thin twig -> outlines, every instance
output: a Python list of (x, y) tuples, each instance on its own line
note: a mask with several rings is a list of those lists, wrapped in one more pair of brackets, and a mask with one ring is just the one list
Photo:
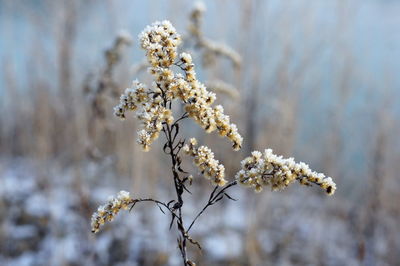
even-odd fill
[(237, 182), (236, 180), (229, 183), (225, 186), (216, 194), (215, 194), (218, 188), (218, 186), (216, 186), (210, 195), (209, 199), (207, 203), (203, 208), (196, 216), (188, 228), (186, 232), (188, 233), (195, 223), (197, 219), (201, 216), (208, 207), (216, 203), (218, 199), (222, 196), (223, 197), (226, 190), (233, 186), (237, 184)]
[(136, 204), (136, 203), (141, 202), (152, 202), (156, 204), (157, 204), (158, 207), (160, 207), (160, 205), (164, 207), (171, 213), (172, 217), (178, 218), (177, 217), (177, 216), (172, 208), (169, 207), (168, 204), (165, 203), (154, 199), (148, 198), (144, 199), (138, 198), (140, 199), (134, 199), (133, 203), (129, 210), (130, 212)]

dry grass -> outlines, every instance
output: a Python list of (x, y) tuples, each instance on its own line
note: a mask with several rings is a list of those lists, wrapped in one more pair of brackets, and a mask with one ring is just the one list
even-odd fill
[[(347, 229), (325, 228), (343, 235), (350, 234), (354, 241), (347, 245), (350, 262), (392, 265), (399, 261), (400, 235), (395, 223), (400, 215), (399, 175), (400, 145), (398, 137), (400, 126), (397, 98), (398, 78), (392, 69), (372, 75), (373, 69), (364, 66), (353, 40), (357, 30), (355, 18), (356, 7), (345, 1), (334, 1), (325, 5), (297, 4), (291, 1), (277, 5), (267, 1), (218, 1), (209, 4), (203, 28), (209, 38), (229, 42), (243, 56), (241, 69), (231, 69), (229, 61), (223, 59), (201, 72), (203, 80), (219, 78), (230, 82), (246, 99), (238, 103), (222, 94), (218, 97), (243, 132), (248, 150), (269, 147), (286, 156), (293, 154), (336, 179), (340, 189), (325, 214), (318, 219), (321, 224), (333, 217)], [(106, 7), (108, 11), (99, 11), (91, 1), (43, 2), (47, 7), (35, 7), (19, 1), (10, 1), (2, 4), (6, 11), (20, 16), (31, 25), (31, 36), (18, 32), (17, 25), (3, 26), (8, 45), (13, 44), (10, 36), (23, 35), (25, 45), (18, 45), (18, 52), (25, 51), (16, 59), (11, 51), (1, 53), (1, 86), (0, 149), (2, 158), (26, 158), (33, 162), (43, 177), (41, 186), (46, 187), (49, 179), (66, 178), (51, 171), (55, 164), (62, 169), (73, 168), (74, 189), (83, 205), (88, 205), (91, 187), (104, 186), (114, 187), (121, 183), (130, 185), (133, 193), (142, 195), (167, 194), (163, 171), (167, 166), (157, 147), (144, 156), (135, 142), (136, 121), (121, 123), (112, 117), (112, 107), (117, 103), (111, 96), (105, 100), (104, 109), (110, 111), (101, 119), (93, 120), (93, 111), (83, 91), (85, 78), (88, 73), (99, 73), (104, 64), (103, 51), (110, 46), (119, 27), (135, 24), (136, 29), (129, 29), (133, 34), (154, 18), (159, 19), (161, 11), (157, 10), (138, 18), (122, 17), (123, 4), (112, 1), (99, 9)], [(287, 193), (274, 200), (269, 197), (270, 192), (266, 191), (256, 200), (249, 195), (243, 208), (252, 218), (243, 234), (245, 252), (235, 259), (219, 262), (224, 265), (261, 265), (266, 259), (272, 264), (335, 263), (329, 255), (329, 245), (318, 246), (306, 245), (304, 259), (290, 251), (296, 249), (293, 243), (304, 241), (296, 226), (280, 227), (278, 217), (282, 215), (307, 221)], [(248, 151), (238, 154), (231, 153), (229, 143), (198, 133), (198, 139), (204, 138), (229, 169), (239, 169), (238, 162)], [(121, 92), (131, 82), (130, 65), (142, 57), (126, 50), (123, 59), (114, 72), (114, 79)], [(266, 249), (257, 233), (263, 231), (275, 241), (270, 250)], [(179, 11), (174, 18), (179, 30), (187, 26), (186, 13)], [(174, 13), (174, 6), (181, 6), (189, 11), (188, 2), (175, 1), (167, 12)], [(321, 22), (320, 15), (328, 10), (335, 19)], [(186, 122), (191, 134), (200, 132), (194, 123)], [(79, 211), (82, 216), (89, 216), (90, 206)], [(87, 165), (94, 165), (94, 173), (87, 174)], [(97, 46), (90, 50), (91, 38), (96, 39)], [(302, 211), (314, 214), (307, 206), (301, 206)], [(160, 163), (155, 165), (147, 158), (156, 158)], [(101, 12), (107, 13), (107, 19), (100, 18)], [(219, 17), (216, 10), (227, 10)], [(317, 195), (314, 200), (327, 204)], [(275, 230), (282, 231), (282, 235), (273, 235)], [(289, 250), (287, 256), (281, 250)], [(33, 36), (44, 36), (46, 40)]]

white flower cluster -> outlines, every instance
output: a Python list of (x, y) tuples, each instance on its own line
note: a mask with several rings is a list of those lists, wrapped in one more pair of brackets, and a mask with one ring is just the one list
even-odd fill
[(181, 43), (181, 38), (180, 36), (170, 22), (166, 20), (161, 22), (157, 21), (150, 26), (147, 26), (143, 32), (139, 36), (141, 47), (147, 51), (146, 55), (149, 62), (151, 66), (156, 67), (167, 67), (171, 66), (174, 62), (177, 55), (177, 46)]
[(103, 224), (108, 221), (112, 221), (121, 209), (127, 210), (129, 205), (134, 201), (130, 196), (129, 192), (124, 191), (120, 191), (116, 198), (110, 197), (109, 202), (104, 205), (99, 206), (97, 212), (93, 213), (91, 221), (91, 227), (93, 233), (97, 233), (100, 229)]
[[(120, 103), (115, 109), (115, 114), (121, 118), (125, 118), (125, 111), (130, 110), (136, 110), (139, 106), (143, 106), (142, 111), (137, 117), (144, 122), (144, 129), (139, 132), (139, 137), (138, 142), (142, 145), (145, 150), (149, 150), (149, 145), (157, 138), (159, 133), (162, 129), (162, 123), (165, 122), (169, 124), (173, 122), (172, 112), (167, 107), (167, 102), (179, 98), (185, 105), (185, 109), (189, 116), (202, 126), (208, 133), (217, 130), (221, 136), (225, 136), (233, 142), (233, 148), (236, 150), (240, 149), (243, 140), (239, 133), (235, 124), (231, 124), (228, 116), (224, 114), (222, 106), (217, 106), (213, 108), (212, 105), (216, 98), (215, 93), (209, 92), (204, 85), (197, 80), (191, 56), (186, 53), (179, 54), (179, 62), (174, 62), (177, 56), (177, 47), (180, 42), (180, 37), (169, 21), (156, 22), (149, 26), (139, 35), (142, 48), (146, 50), (147, 57), (150, 64), (149, 73), (154, 76), (153, 90), (149, 90), (141, 83), (135, 82), (132, 89), (127, 89), (121, 97)], [(185, 77), (181, 74), (175, 75), (170, 68), (173, 63), (179, 66), (185, 73)]]
[(144, 84), (139, 82), (135, 79), (132, 83), (132, 87), (125, 90), (124, 94), (121, 95), (120, 100), (120, 104), (115, 107), (114, 108), (114, 114), (118, 117), (122, 119), (126, 119), (125, 112), (128, 111), (133, 111), (137, 110), (138, 106), (141, 106), (145, 104), (149, 99), (148, 93), (149, 93), (148, 89), (147, 88)]
[(240, 149), (242, 144), (243, 138), (238, 132), (236, 124), (230, 123), (230, 118), (223, 113), (223, 108), (220, 104), (212, 108), (212, 105), (216, 98), (215, 93), (208, 91), (205, 86), (196, 79), (196, 74), (194, 70), (194, 64), (192, 63), (192, 59), (190, 55), (183, 52), (180, 56), (181, 67), (184, 71), (186, 75), (186, 79), (181, 78), (177, 83), (183, 86), (177, 86), (181, 90), (178, 94), (185, 103), (186, 103), (185, 108), (191, 118), (192, 118), (206, 130), (206, 132), (210, 132), (217, 130), (221, 136), (225, 136), (231, 140), (233, 144), (233, 147), (236, 151)]
[(125, 119), (125, 112), (137, 110), (136, 116), (142, 123), (143, 129), (139, 130), (137, 142), (141, 145), (144, 151), (148, 151), (152, 142), (157, 139), (162, 128), (162, 123), (165, 122), (171, 124), (173, 121), (172, 111), (162, 105), (163, 101), (160, 90), (150, 91), (144, 84), (140, 83), (137, 80), (133, 82), (132, 88), (127, 88), (124, 93), (120, 98), (120, 104), (114, 108), (114, 114), (122, 119)]
[(250, 157), (245, 158), (241, 163), (242, 168), (236, 175), (236, 179), (243, 185), (255, 188), (255, 192), (260, 192), (263, 188), (263, 186), (271, 186), (272, 190), (280, 190), (288, 186), (296, 180), (303, 185), (307, 185), (316, 184), (326, 191), (328, 195), (333, 195), (336, 189), (336, 185), (330, 177), (325, 177), (324, 174), (315, 172), (310, 169), (308, 165), (302, 162), (296, 163), (293, 158), (286, 159), (281, 156), (275, 155), (271, 149), (266, 149), (263, 155), (260, 151), (253, 151)]
[(191, 138), (188, 145), (187, 143), (182, 149), (190, 156), (194, 157), (194, 161), (195, 165), (199, 168), (204, 177), (211, 180), (213, 184), (220, 186), (224, 186), (226, 184), (225, 175), (225, 168), (223, 164), (219, 164), (219, 161), (214, 158), (214, 154), (209, 147), (203, 146), (197, 147), (197, 141), (195, 138)]

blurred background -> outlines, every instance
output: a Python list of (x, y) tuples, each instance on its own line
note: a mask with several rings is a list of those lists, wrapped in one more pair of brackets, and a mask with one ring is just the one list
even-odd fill
[[(143, 63), (144, 55), (136, 36), (149, 24), (157, 20), (169, 19), (184, 37), (183, 49), (193, 54), (199, 78), (213, 90), (244, 138), (243, 150), (233, 153), (229, 142), (213, 134), (207, 135), (192, 121), (184, 121), (186, 136), (195, 136), (214, 150), (217, 158), (224, 163), (231, 179), (240, 166), (240, 160), (256, 149), (273, 148), (276, 153), (309, 163), (311, 168), (333, 177), (338, 187), (336, 194), (330, 198), (317, 188), (300, 187), (296, 184), (281, 192), (264, 191), (258, 194), (245, 188), (235, 187), (230, 194), (240, 201), (223, 201), (200, 218), (192, 236), (204, 246), (202, 252), (191, 246), (191, 256), (200, 265), (397, 265), (400, 261), (400, 163), (400, 2), (392, 0), (333, 0), (317, 1), (295, 0), (224, 0), (206, 1), (202, 4), (182, 0), (146, 1), (114, 0), (102, 1), (0, 0), (0, 265), (180, 265), (175, 229), (168, 230), (169, 218), (152, 205), (143, 204), (130, 213), (122, 213), (95, 236), (90, 231), (90, 216), (107, 198), (121, 190), (129, 190), (134, 197), (152, 197), (165, 201), (175, 198), (170, 176), (164, 174), (169, 169), (167, 157), (161, 151), (162, 137), (155, 143), (149, 153), (143, 153), (135, 141), (138, 124), (133, 117), (122, 122), (113, 116), (112, 109), (118, 102), (119, 95), (136, 78), (149, 82)], [(187, 197), (184, 214), (190, 218), (204, 205), (212, 188), (206, 180), (196, 175), (192, 187), (193, 195)], [(187, 159), (184, 167), (197, 173)]]

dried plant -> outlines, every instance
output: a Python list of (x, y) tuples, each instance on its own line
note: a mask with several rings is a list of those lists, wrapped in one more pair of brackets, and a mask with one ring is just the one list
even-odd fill
[[(84, 92), (87, 96), (90, 108), (90, 116), (88, 130), (88, 138), (86, 141), (86, 153), (88, 157), (93, 160), (102, 160), (107, 154), (106, 149), (101, 147), (95, 140), (101, 138), (98, 142), (102, 143), (101, 136), (108, 132), (112, 132), (112, 128), (108, 122), (106, 115), (109, 101), (120, 97), (120, 85), (115, 79), (114, 74), (116, 66), (120, 63), (123, 56), (124, 49), (132, 44), (132, 38), (127, 31), (123, 30), (116, 37), (112, 46), (104, 51), (105, 65), (95, 79), (93, 73), (89, 73), (86, 77), (83, 88)], [(185, 38), (185, 48), (192, 50), (199, 54), (202, 58), (204, 69), (209, 68), (216, 63), (216, 58), (225, 57), (229, 59), (236, 68), (240, 68), (241, 56), (228, 46), (222, 43), (213, 42), (205, 37), (202, 31), (201, 26), (205, 9), (204, 2), (196, 1), (189, 15), (189, 24), (186, 37), (181, 39), (181, 45)], [(235, 100), (239, 99), (239, 91), (233, 85), (218, 79), (214, 79), (206, 82), (206, 87), (213, 92), (224, 94)], [(148, 60), (145, 59), (133, 65), (130, 70), (130, 74), (138, 74), (146, 71), (149, 66)]]
[(102, 153), (94, 142), (97, 134), (98, 136), (96, 125), (98, 121), (101, 124), (106, 124), (106, 103), (111, 99), (118, 98), (120, 93), (119, 90), (120, 85), (115, 81), (114, 72), (116, 67), (121, 61), (124, 48), (132, 44), (132, 38), (128, 32), (124, 31), (120, 31), (114, 41), (113, 45), (104, 51), (105, 64), (98, 77), (94, 82), (92, 82), (93, 74), (91, 73), (86, 76), (83, 88), (84, 92), (87, 96), (90, 107), (90, 116), (88, 130), (88, 137), (89, 135), (87, 151), (88, 156), (93, 159), (98, 159), (102, 157)]
[[(176, 192), (176, 199), (168, 201), (162, 201), (150, 198), (143, 199), (131, 197), (128, 192), (121, 191), (116, 198), (111, 198), (108, 203), (102, 206), (92, 216), (92, 231), (97, 232), (106, 221), (111, 221), (121, 209), (131, 209), (139, 202), (154, 202), (164, 214), (166, 210), (171, 215), (170, 228), (175, 224), (180, 235), (177, 240), (182, 259), (184, 265), (196, 265), (188, 258), (187, 244), (191, 243), (201, 249), (201, 245), (190, 236), (190, 231), (198, 219), (208, 208), (224, 198), (234, 200), (227, 192), (231, 188), (237, 184), (252, 187), (258, 192), (265, 186), (270, 186), (272, 190), (280, 190), (297, 180), (300, 184), (310, 186), (314, 184), (320, 186), (329, 196), (335, 192), (336, 186), (334, 182), (320, 173), (312, 172), (306, 163), (295, 163), (293, 158), (285, 159), (272, 153), (269, 148), (263, 153), (256, 151), (242, 161), (240, 169), (233, 180), (226, 178), (224, 165), (216, 159), (211, 149), (203, 145), (199, 146), (196, 139), (192, 138), (187, 142), (179, 134), (181, 120), (191, 118), (196, 122), (208, 133), (217, 131), (221, 137), (225, 137), (231, 141), (234, 150), (239, 150), (242, 145), (242, 139), (235, 124), (231, 123), (229, 116), (225, 114), (222, 105), (212, 106), (217, 96), (197, 79), (194, 65), (191, 56), (187, 53), (178, 54), (178, 48), (182, 39), (168, 20), (154, 23), (146, 28), (139, 36), (141, 46), (146, 52), (149, 70), (154, 80), (151, 87), (134, 80), (131, 88), (126, 89), (114, 111), (119, 118), (124, 119), (129, 111), (136, 111), (136, 117), (142, 122), (142, 127), (138, 132), (138, 137), (137, 141), (145, 152), (149, 150), (152, 144), (162, 132), (166, 140), (162, 150), (170, 157), (172, 181)], [(190, 223), (186, 223), (182, 210), (184, 205), (183, 195), (189, 191), (189, 187), (192, 183), (193, 176), (183, 169), (181, 151), (192, 157), (194, 163), (204, 177), (210, 180), (214, 188), (210, 194), (207, 202)], [(173, 115), (172, 107), (175, 102), (180, 102), (184, 109), (176, 120)]]
[[(182, 38), (181, 42), (185, 48), (193, 52), (201, 57), (203, 69), (210, 69), (210, 67), (216, 65), (217, 59), (222, 58), (228, 59), (236, 69), (240, 69), (242, 59), (239, 53), (225, 43), (212, 41), (206, 37), (202, 29), (202, 25), (204, 14), (206, 10), (205, 4), (201, 1), (196, 1), (194, 4), (192, 9), (189, 14), (189, 21), (186, 34)], [(213, 91), (223, 93), (234, 99), (238, 99), (238, 90), (233, 85), (218, 79), (214, 79), (206, 82), (207, 84), (207, 88)], [(131, 67), (131, 73), (136, 74), (145, 71), (149, 65), (146, 59), (140, 62), (135, 64)]]
[(206, 12), (206, 7), (202, 1), (195, 2), (195, 4), (190, 14), (190, 22), (188, 28), (188, 35), (186, 39), (194, 42), (194, 47), (201, 49), (203, 53), (202, 55), (203, 59), (203, 66), (211, 65), (215, 63), (215, 59), (219, 56), (225, 57), (232, 62), (233, 66), (239, 68), (242, 60), (240, 55), (231, 47), (223, 43), (216, 42), (207, 38), (204, 34), (202, 30), (202, 23), (205, 10)]
[(232, 98), (233, 99), (239, 99), (240, 94), (238, 90), (232, 85), (221, 80), (215, 79), (217, 80), (209, 80), (205, 82), (206, 87), (215, 92), (222, 94), (224, 94)]
[(116, 38), (113, 45), (104, 52), (105, 64), (104, 69), (101, 70), (100, 76), (95, 86), (91, 86), (90, 81), (92, 75), (89, 74), (86, 78), (84, 89), (84, 92), (90, 96), (90, 103), (92, 107), (93, 113), (93, 117), (104, 118), (105, 116), (106, 110), (104, 110), (104, 106), (105, 96), (108, 95), (119, 97), (119, 85), (114, 79), (113, 75), (116, 65), (121, 61), (123, 49), (127, 46), (130, 46), (132, 42), (132, 38), (128, 32), (121, 31)]

